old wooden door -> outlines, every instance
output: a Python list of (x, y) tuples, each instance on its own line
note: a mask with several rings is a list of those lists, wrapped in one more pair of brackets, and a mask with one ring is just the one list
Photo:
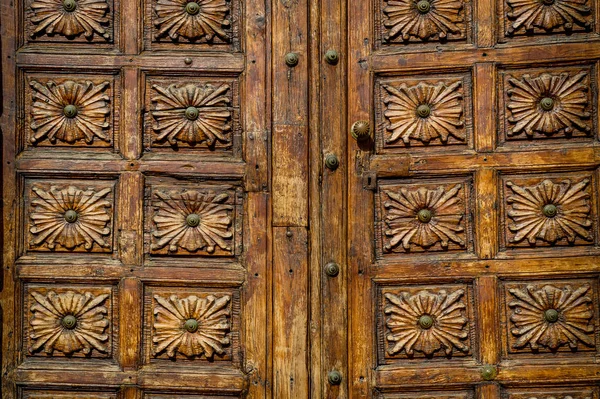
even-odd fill
[(267, 160), (267, 68), (264, 2), (231, 0), (190, 1), (178, 0), (22, 0), (2, 3), (3, 55), (4, 209), (3, 354), (2, 398), (216, 398), (265, 395), (267, 348)]
[(598, 148), (598, 2), (590, 0), (418, 0), (350, 1), (348, 128), (352, 125), (359, 142), (349, 142), (349, 182), (350, 368), (351, 388), (359, 398), (373, 395), (383, 398), (561, 398), (597, 398), (600, 369), (598, 365), (598, 248), (599, 165)]

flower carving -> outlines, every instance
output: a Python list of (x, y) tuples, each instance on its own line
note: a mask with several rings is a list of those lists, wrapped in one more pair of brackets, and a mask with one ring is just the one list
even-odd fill
[(387, 85), (382, 85), (388, 94), (382, 99), (386, 106), (384, 114), (388, 122), (386, 129), (391, 132), (386, 138), (386, 143), (393, 143), (401, 139), (404, 144), (409, 145), (413, 139), (427, 144), (432, 140), (439, 140), (445, 144), (450, 136), (460, 141), (465, 142), (465, 125), (463, 115), (463, 105), (462, 82), (457, 81), (447, 85), (441, 82), (434, 85), (422, 82), (415, 86), (409, 86), (402, 84), (397, 88)]
[(538, 184), (529, 186), (520, 186), (509, 181), (505, 184), (515, 193), (507, 198), (507, 202), (510, 206), (507, 215), (514, 221), (507, 226), (514, 235), (509, 241), (514, 244), (526, 239), (531, 245), (535, 245), (538, 239), (553, 244), (565, 238), (572, 245), (578, 236), (590, 242), (593, 238), (592, 233), (591, 207), (589, 201), (590, 194), (586, 188), (590, 180), (586, 178), (576, 183), (567, 179), (558, 183), (554, 183), (550, 180), (545, 180)]
[(408, 41), (412, 38), (417, 38), (425, 41), (431, 38), (436, 38), (440, 40), (448, 39), (448, 34), (460, 34), (464, 31), (464, 27), (462, 23), (464, 20), (462, 13), (463, 5), (462, 1), (456, 0), (387, 0), (387, 5), (383, 10), (387, 17), (384, 21), (384, 25), (388, 30), (385, 34), (384, 40), (393, 41), (397, 36), (404, 41)]
[(81, 83), (70, 81), (58, 84), (52, 81), (42, 84), (36, 81), (31, 81), (30, 84), (33, 90), (33, 103), (31, 111), (32, 121), (30, 126), (33, 131), (30, 141), (35, 144), (46, 137), (53, 145), (57, 140), (70, 144), (82, 140), (91, 145), (96, 137), (109, 143), (110, 139), (107, 129), (109, 129), (108, 116), (110, 112), (109, 99), (106, 90), (110, 85), (108, 81), (100, 84), (95, 84), (89, 81)]
[(389, 229), (384, 232), (386, 236), (391, 237), (384, 247), (385, 251), (391, 251), (401, 243), (404, 250), (409, 251), (415, 246), (427, 249), (438, 243), (446, 250), (451, 242), (461, 246), (465, 246), (465, 236), (463, 224), (464, 208), (463, 199), (458, 195), (462, 185), (457, 184), (449, 188), (441, 186), (435, 189), (429, 189), (422, 187), (416, 189), (402, 188), (397, 192), (388, 190), (384, 191), (390, 201), (384, 202), (385, 214), (385, 222)]
[(176, 40), (181, 36), (190, 41), (202, 40), (206, 42), (212, 42), (216, 36), (223, 41), (229, 41), (229, 36), (226, 30), (231, 24), (227, 16), (229, 12), (229, 8), (225, 0), (158, 0), (154, 8), (157, 18), (154, 23), (157, 28), (157, 37), (168, 35), (172, 40)]
[(573, 350), (577, 349), (580, 343), (590, 347), (594, 347), (594, 326), (591, 321), (594, 315), (589, 285), (585, 284), (574, 288), (569, 285), (559, 288), (552, 285), (530, 285), (526, 287), (509, 289), (510, 294), (515, 298), (508, 305), (513, 309), (510, 317), (513, 327), (510, 332), (518, 339), (512, 344), (514, 348), (520, 349), (529, 345), (532, 350), (538, 350), (541, 346), (553, 350), (567, 344)]
[(50, 354), (55, 350), (62, 352), (67, 355), (80, 351), (87, 356), (93, 349), (106, 354), (109, 349), (108, 343), (109, 337), (105, 332), (109, 325), (109, 321), (107, 317), (108, 309), (103, 305), (109, 296), (108, 294), (94, 295), (90, 292), (80, 293), (70, 291), (63, 293), (57, 293), (50, 290), (45, 296), (39, 292), (33, 291), (31, 295), (34, 301), (30, 309), (32, 316), (29, 322), (31, 326), (29, 353), (34, 353), (43, 347), (44, 352)]
[(90, 41), (93, 37), (95, 33), (108, 40), (110, 35), (106, 28), (110, 21), (108, 17), (106, 17), (109, 7), (107, 0), (36, 0), (31, 3), (31, 8), (35, 15), (31, 18), (31, 22), (36, 25), (31, 35), (33, 37), (44, 32), (48, 35), (59, 34), (69, 38), (73, 38), (82, 34)]
[(215, 353), (222, 355), (225, 351), (224, 347), (230, 344), (228, 333), (230, 329), (230, 297), (226, 295), (218, 297), (212, 295), (202, 298), (192, 295), (182, 299), (175, 295), (165, 298), (159, 295), (154, 295), (156, 303), (154, 309), (155, 319), (154, 324), (153, 349), (155, 357), (164, 351), (170, 357), (175, 357), (177, 352), (189, 357), (199, 356), (203, 355), (207, 358), (212, 358)]
[(436, 293), (428, 290), (423, 290), (415, 294), (407, 292), (402, 292), (398, 295), (386, 293), (385, 297), (389, 302), (383, 312), (388, 315), (386, 321), (387, 331), (387, 339), (390, 343), (388, 353), (393, 355), (403, 351), (411, 357), (415, 351), (431, 356), (436, 352), (442, 350), (449, 357), (455, 349), (465, 353), (469, 351), (468, 339), (468, 320), (465, 316), (465, 310), (466, 306), (462, 299), (465, 292), (462, 288), (448, 292), (442, 289)]
[(91, 250), (95, 244), (103, 248), (110, 248), (109, 237), (111, 233), (110, 225), (111, 217), (110, 210), (111, 204), (106, 198), (112, 188), (104, 188), (100, 190), (93, 188), (83, 189), (73, 186), (62, 188), (53, 186), (48, 190), (35, 186), (31, 189), (35, 195), (31, 202), (30, 218), (32, 222), (30, 232), (33, 236), (30, 243), (31, 247), (39, 247), (44, 245), (50, 249), (55, 249), (58, 244), (70, 251), (82, 245), (87, 250)]
[(229, 123), (232, 113), (228, 107), (230, 100), (227, 94), (230, 88), (227, 84), (222, 84), (216, 87), (210, 84), (199, 86), (191, 84), (179, 88), (174, 84), (164, 88), (158, 85), (152, 85), (157, 94), (151, 100), (154, 104), (152, 115), (156, 122), (154, 128), (157, 135), (156, 140), (160, 142), (166, 140), (172, 145), (177, 145), (178, 141), (182, 141), (192, 146), (205, 141), (209, 146), (213, 146), (217, 140), (225, 143), (229, 141), (228, 137), (231, 127)]
[(213, 253), (217, 246), (226, 251), (231, 251), (233, 232), (231, 215), (233, 207), (225, 203), (230, 196), (225, 193), (190, 191), (185, 191), (181, 193), (173, 191), (169, 193), (158, 191), (154, 194), (159, 200), (155, 205), (157, 211), (153, 219), (156, 227), (153, 233), (154, 239), (152, 250), (159, 250), (167, 246), (169, 251), (174, 252), (181, 248), (191, 252), (202, 250)]
[(512, 87), (507, 92), (509, 99), (507, 106), (511, 115), (508, 120), (511, 126), (508, 135), (519, 135), (523, 133), (530, 137), (537, 133), (549, 136), (563, 132), (569, 136), (576, 130), (589, 134), (591, 130), (590, 113), (585, 111), (589, 101), (587, 94), (589, 77), (586, 72), (581, 72), (573, 76), (567, 72), (559, 75), (544, 74), (535, 78), (525, 74), (521, 79), (512, 78), (508, 80)]
[(571, 31), (575, 25), (580, 25), (586, 29), (590, 29), (592, 24), (591, 13), (591, 9), (588, 4), (588, 0), (506, 0), (511, 11), (506, 14), (510, 21), (507, 30), (510, 35), (523, 29), (528, 32), (532, 31), (536, 28), (548, 31), (558, 28), (562, 28), (566, 31)]

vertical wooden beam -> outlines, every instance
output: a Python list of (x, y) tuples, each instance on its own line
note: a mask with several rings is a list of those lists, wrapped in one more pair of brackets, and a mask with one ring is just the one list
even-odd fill
[(498, 331), (499, 321), (499, 307), (498, 303), (499, 299), (497, 284), (497, 278), (494, 276), (483, 276), (477, 279), (476, 286), (476, 296), (478, 304), (478, 322), (477, 331), (481, 331), (480, 338), (480, 360), (482, 364), (489, 364), (494, 365), (500, 360), (500, 331)]
[(273, 369), (274, 376), (273, 387), (273, 398), (309, 398), (308, 331), (308, 264), (306, 255), (307, 247), (307, 230), (303, 227), (274, 227), (273, 232), (274, 249), (273, 254)]
[(475, 174), (475, 191), (477, 194), (475, 210), (475, 221), (474, 221), (477, 240), (476, 241), (476, 251), (480, 259), (493, 259), (496, 255), (498, 251), (498, 222), (497, 218), (498, 196), (498, 181), (497, 172), (493, 169), (478, 169)]
[(122, 71), (122, 84), (123, 88), (121, 101), (120, 128), (119, 143), (122, 155), (125, 159), (134, 160), (140, 157), (142, 149), (142, 138), (140, 101), (139, 97), (140, 89), (139, 69), (132, 67), (125, 67)]
[[(369, 237), (373, 237), (373, 192), (363, 189), (362, 180), (364, 171), (368, 169), (368, 164), (371, 153), (372, 142), (361, 144), (349, 139), (347, 149), (348, 180), (348, 200), (347, 207), (348, 227), (347, 251), (348, 267), (349, 329), (350, 333), (349, 342), (354, 342), (349, 347), (348, 359), (349, 385), (349, 398), (367, 398), (372, 395), (371, 386), (373, 365), (372, 332), (374, 327), (372, 309), (370, 268), (374, 256), (371, 242)], [(372, 6), (370, 1), (353, 0), (349, 2), (347, 13), (348, 19), (348, 59), (348, 120), (346, 125), (345, 134), (349, 134), (353, 122), (361, 120), (372, 121), (372, 100), (371, 73), (368, 61), (373, 44), (370, 38), (372, 30), (371, 22)]]
[(141, 337), (143, 322), (142, 312), (143, 294), (142, 292), (143, 288), (141, 282), (136, 278), (128, 277), (121, 280), (119, 287), (119, 354), (120, 366), (126, 371), (136, 369), (140, 362), (141, 342)]
[[(307, 0), (275, 0), (273, 4), (272, 21), (272, 76), (273, 102), (272, 108), (273, 138), (272, 151), (273, 173), (272, 179), (273, 223), (277, 226), (308, 226), (308, 63), (308, 9)], [(286, 65), (285, 58), (287, 53), (295, 53), (298, 57), (298, 64), (294, 67)]]
[(137, 54), (141, 51), (143, 42), (141, 32), (142, 31), (141, 26), (142, 22), (140, 16), (143, 15), (142, 5), (142, 1), (125, 0), (121, 0), (120, 5), (120, 12), (121, 20), (120, 27), (121, 47), (124, 53), (129, 55), (133, 55)]
[(120, 397), (123, 399), (141, 399), (142, 397), (142, 392), (138, 389), (134, 387), (125, 387), (123, 388), (122, 388)]
[(118, 245), (120, 258), (124, 265), (129, 266), (140, 266), (143, 258), (143, 187), (144, 182), (142, 174), (137, 172), (123, 172), (120, 177), (119, 187), (118, 220), (117, 226), (118, 230)]
[(500, 399), (501, 395), (500, 394), (500, 388), (497, 384), (493, 383), (485, 383), (477, 386), (476, 391), (476, 397), (480, 399)]
[(2, 195), (2, 223), (3, 238), (2, 267), (0, 291), (0, 305), (2, 328), (0, 338), (2, 350), (0, 356), (1, 362), (0, 393), (2, 398), (11, 399), (16, 395), (14, 380), (14, 368), (16, 356), (16, 340), (19, 335), (16, 330), (15, 289), (15, 267), (14, 263), (17, 256), (16, 230), (17, 218), (21, 213), (19, 209), (17, 184), (16, 180), (15, 157), (17, 129), (16, 122), (17, 98), (15, 54), (17, 37), (17, 31), (16, 22), (18, 13), (15, 8), (15, 2), (2, 2), (0, 9), (1, 68), (0, 73), (1, 84), (0, 135), (2, 139)]
[(269, 277), (267, 273), (267, 264), (269, 231), (264, 227), (268, 214), (268, 194), (250, 192), (246, 200), (247, 208), (245, 213), (247, 226), (244, 230), (248, 239), (245, 243), (247, 277), (248, 281), (245, 285), (243, 296), (244, 316), (243, 337), (245, 344), (244, 369), (249, 378), (248, 398), (266, 398), (268, 376), (267, 372), (268, 366), (266, 357), (269, 339), (267, 331), (267, 287), (269, 283)]
[[(340, 166), (335, 170), (323, 168), (322, 176), (320, 202), (310, 207), (320, 211), (322, 220), (320, 234), (321, 255), (320, 263), (312, 268), (320, 271), (320, 305), (312, 311), (319, 309), (322, 327), (321, 333), (322, 349), (320, 373), (313, 371), (315, 378), (321, 378), (322, 389), (318, 397), (327, 398), (348, 398), (348, 335), (347, 290), (348, 272), (346, 254), (346, 231), (347, 217), (346, 212), (347, 190), (346, 180), (348, 164), (343, 157), (347, 150), (346, 113), (346, 1), (324, 0), (320, 2), (319, 26), (320, 53), (316, 55), (315, 62), (319, 60), (320, 70), (318, 76), (313, 76), (313, 81), (319, 81), (320, 124), (319, 126), (321, 149), (317, 163), (322, 166), (327, 156), (334, 155), (340, 158)], [(328, 381), (328, 374), (333, 371), (339, 372), (342, 376), (342, 384), (332, 386)], [(334, 277), (328, 276), (324, 271), (325, 266), (331, 262), (339, 265), (339, 274)], [(325, 56), (328, 51), (337, 51), (340, 60), (335, 64), (326, 63)], [(318, 288), (313, 284), (312, 289)]]
[(480, 152), (493, 152), (497, 143), (496, 114), (496, 80), (495, 75), (496, 71), (493, 63), (480, 63), (475, 65), (473, 82), (474, 92), (473, 100), (474, 112), (474, 130), (476, 150)]
[(476, 26), (476, 41), (477, 47), (493, 47), (496, 40), (496, 26), (495, 21), (497, 20), (496, 11), (496, 0), (479, 0), (473, 3), (475, 7), (475, 16), (474, 21), (477, 21)]

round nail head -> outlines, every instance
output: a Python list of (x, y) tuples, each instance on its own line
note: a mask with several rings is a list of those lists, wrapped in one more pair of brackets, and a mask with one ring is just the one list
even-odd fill
[(72, 210), (67, 210), (64, 215), (64, 219), (69, 223), (73, 223), (77, 221), (78, 217), (78, 215), (76, 211)]

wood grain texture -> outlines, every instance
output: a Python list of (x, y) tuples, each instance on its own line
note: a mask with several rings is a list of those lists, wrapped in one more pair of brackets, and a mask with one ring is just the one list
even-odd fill
[(301, 398), (308, 397), (309, 388), (308, 337), (308, 285), (307, 232), (305, 228), (299, 227), (273, 227), (273, 279), (274, 283), (273, 292), (273, 396), (284, 398)]

